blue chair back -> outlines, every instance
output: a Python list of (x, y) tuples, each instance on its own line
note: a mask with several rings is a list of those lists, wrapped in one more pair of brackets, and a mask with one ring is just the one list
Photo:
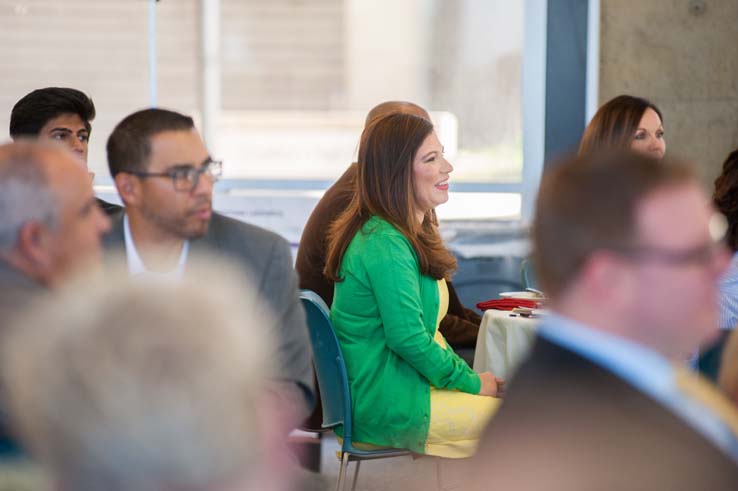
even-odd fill
[(323, 413), (323, 428), (335, 428), (343, 425), (343, 444), (344, 450), (352, 449), (352, 437), (351, 400), (347, 374), (344, 360), (337, 337), (330, 320), (329, 309), (321, 297), (311, 290), (300, 290), (300, 298), (306, 313), (307, 321), (314, 359), (314, 363), (319, 386)]

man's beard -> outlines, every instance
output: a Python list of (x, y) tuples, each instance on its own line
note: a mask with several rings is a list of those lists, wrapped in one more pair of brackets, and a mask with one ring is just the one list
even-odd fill
[(195, 239), (204, 236), (208, 230), (210, 221), (212, 217), (206, 220), (198, 220), (198, 226), (194, 228), (188, 225), (192, 216), (194, 215), (194, 209), (201, 208), (203, 204), (202, 202), (194, 207), (183, 216), (178, 216), (174, 218), (162, 216), (146, 207), (141, 210), (142, 214), (146, 220), (157, 225), (160, 228), (175, 236), (185, 240)]

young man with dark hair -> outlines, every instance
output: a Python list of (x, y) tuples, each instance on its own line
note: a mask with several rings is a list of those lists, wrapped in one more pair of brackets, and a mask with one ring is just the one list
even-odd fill
[[(35, 138), (62, 142), (87, 165), (88, 145), (91, 132), (91, 121), (95, 118), (96, 112), (92, 100), (81, 91), (71, 88), (49, 87), (32, 91), (17, 102), (12, 109), (9, 128), (10, 137), (14, 140), (21, 138)], [(120, 206), (97, 199), (98, 204), (109, 216), (123, 210)]]

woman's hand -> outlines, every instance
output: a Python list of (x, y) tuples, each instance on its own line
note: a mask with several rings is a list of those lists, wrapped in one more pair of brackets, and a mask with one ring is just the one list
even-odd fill
[(490, 372), (479, 373), (479, 376), (481, 383), (479, 394), (485, 396), (502, 397), (505, 382), (500, 378), (495, 376)]

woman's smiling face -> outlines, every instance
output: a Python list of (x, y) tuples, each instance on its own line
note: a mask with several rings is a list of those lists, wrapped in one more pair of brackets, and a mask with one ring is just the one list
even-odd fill
[(435, 133), (431, 132), (424, 140), (413, 159), (413, 188), (416, 213), (421, 219), (425, 213), (448, 200), (449, 175), (453, 168), (443, 155), (444, 150)]

